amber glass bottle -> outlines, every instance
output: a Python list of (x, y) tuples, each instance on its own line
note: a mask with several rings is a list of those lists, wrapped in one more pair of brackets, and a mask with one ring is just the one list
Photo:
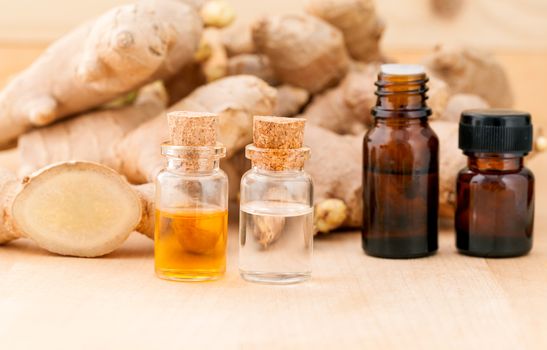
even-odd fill
[(437, 250), (439, 181), (438, 176), (438, 138), (430, 127), (427, 120), (432, 111), (426, 106), (427, 78), (422, 66), (408, 65), (389, 64), (382, 66), (376, 84), (377, 105), (372, 109), (375, 125), (365, 134), (363, 152), (364, 161), (363, 184), (363, 196), (364, 204), (362, 237), (364, 250), (369, 255), (387, 258), (409, 258), (425, 256)]
[(465, 254), (486, 257), (508, 257), (526, 254), (531, 250), (534, 214), (534, 178), (532, 172), (523, 166), (523, 157), (532, 149), (532, 128), (530, 114), (523, 112), (504, 110), (472, 110), (462, 113), (460, 124), (460, 135), (459, 146), (468, 157), (468, 167), (460, 171), (457, 180), (457, 205), (455, 222), (456, 234), (456, 244), (459, 251)]

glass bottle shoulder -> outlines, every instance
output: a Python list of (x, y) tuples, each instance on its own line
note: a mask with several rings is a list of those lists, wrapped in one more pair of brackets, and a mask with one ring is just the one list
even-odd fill
[(182, 208), (215, 208), (226, 209), (228, 205), (228, 179), (225, 173), (219, 169), (202, 174), (179, 172), (166, 169), (159, 173), (156, 179), (156, 206), (165, 210), (176, 210)]
[(401, 144), (418, 147), (423, 146), (430, 148), (437, 148), (439, 142), (436, 134), (427, 121), (404, 122), (395, 122), (383, 121), (381, 122), (376, 122), (374, 126), (369, 129), (364, 138), (364, 146), (370, 148), (395, 144), (401, 145)]
[(156, 177), (156, 181), (160, 183), (167, 181), (196, 181), (200, 182), (205, 181), (227, 181), (227, 176), (225, 172), (221, 169), (215, 169), (209, 172), (199, 172), (195, 173), (189, 172), (174, 171), (166, 168), (160, 171)]
[(242, 185), (250, 185), (258, 183), (270, 183), (274, 184), (285, 183), (299, 183), (303, 184), (312, 185), (312, 179), (310, 175), (305, 171), (285, 172), (262, 171), (255, 169), (250, 169), (243, 175), (241, 181)]
[(263, 171), (253, 168), (245, 173), (241, 180), (240, 197), (241, 205), (253, 201), (271, 201), (291, 203), (302, 203), (311, 206), (313, 202), (313, 184), (311, 176), (307, 173), (303, 171), (279, 172)]
[(439, 145), (438, 137), (426, 120), (420, 120), (394, 121), (376, 121), (375, 126), (368, 131), (364, 138), (363, 153), (365, 168), (371, 171), (376, 171), (392, 173), (407, 173), (422, 172), (433, 173), (438, 171)]
[(481, 171), (467, 167), (460, 170), (457, 176), (457, 180), (459, 183), (478, 184), (484, 184), (496, 182), (503, 182), (504, 186), (509, 186), (513, 184), (521, 184), (534, 182), (534, 176), (531, 170), (524, 166), (518, 170), (502, 172), (503, 171)]

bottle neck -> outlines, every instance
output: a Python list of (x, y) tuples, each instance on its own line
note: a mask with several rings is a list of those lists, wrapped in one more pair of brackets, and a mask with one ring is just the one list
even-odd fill
[(226, 149), (222, 144), (218, 143), (213, 146), (189, 146), (175, 145), (168, 143), (163, 143), (161, 149), (162, 153), (167, 159), (167, 171), (183, 174), (200, 175), (205, 175), (213, 173), (219, 170), (219, 162), (220, 158), (224, 157), (226, 153)]
[(427, 117), (415, 118), (404, 117), (400, 118), (396, 117), (376, 117), (373, 122), (374, 126), (402, 127), (413, 125), (418, 125), (425, 126), (429, 123)]
[(219, 170), (219, 159), (202, 158), (194, 159), (186, 159), (168, 156), (167, 157), (167, 170), (175, 173), (193, 175), (208, 175), (215, 172)]
[(377, 89), (375, 93), (377, 96), (376, 104), (372, 111), (373, 116), (377, 118), (397, 118), (401, 119), (426, 118), (431, 114), (431, 110), (427, 106), (426, 102), (427, 98), (426, 94), (428, 90), (427, 85), (428, 79), (425, 74), (403, 75), (389, 75), (381, 72), (376, 83)]
[(519, 171), (523, 166), (523, 155), (490, 153), (467, 153), (468, 157), (468, 166), (470, 170), (489, 172), (510, 172)]
[(304, 165), (310, 154), (310, 149), (307, 147), (280, 149), (275, 149), (257, 147), (253, 144), (248, 144), (245, 149), (245, 157), (250, 160), (253, 168), (265, 172), (270, 172), (271, 174), (296, 173), (303, 171)]
[(252, 169), (252, 171), (264, 176), (281, 177), (294, 177), (300, 175), (304, 172), (303, 168), (290, 169), (278, 170), (272, 170), (253, 164)]

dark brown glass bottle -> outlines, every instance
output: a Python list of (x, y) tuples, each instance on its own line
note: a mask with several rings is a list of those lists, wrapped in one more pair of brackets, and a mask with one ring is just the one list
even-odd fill
[(427, 78), (422, 67), (414, 65), (382, 65), (376, 86), (377, 104), (372, 110), (375, 125), (365, 134), (363, 152), (364, 161), (363, 184), (363, 196), (364, 204), (362, 238), (363, 248), (368, 255), (386, 258), (411, 258), (425, 256), (437, 250), (439, 185), (438, 174), (438, 138), (429, 125), (427, 120), (432, 111), (426, 106)]
[(468, 167), (459, 172), (457, 180), (457, 205), (455, 223), (457, 248), (464, 254), (485, 257), (506, 257), (523, 255), (531, 251), (534, 214), (534, 178), (532, 172), (523, 166), (523, 157), (532, 149), (532, 128), (530, 114), (523, 112), (500, 110), (472, 110), (463, 112), (460, 123), (460, 147), (468, 157)]

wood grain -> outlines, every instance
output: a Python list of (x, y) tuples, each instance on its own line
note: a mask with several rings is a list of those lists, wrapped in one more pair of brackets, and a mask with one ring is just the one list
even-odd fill
[[(522, 258), (506, 260), (488, 260), (457, 255), (454, 251), (452, 233), (442, 233), (440, 253), (432, 257), (412, 260), (384, 260), (365, 256), (360, 247), (360, 236), (356, 233), (338, 234), (315, 240), (314, 276), (309, 283), (283, 287), (250, 284), (239, 278), (237, 271), (236, 229), (232, 229), (229, 239), (229, 261), (227, 276), (219, 282), (196, 284), (181, 284), (159, 280), (153, 274), (152, 241), (135, 233), (121, 249), (107, 257), (99, 259), (78, 259), (53, 256), (37, 249), (33, 244), (21, 240), (2, 248), (0, 263), (0, 345), (5, 349), (37, 347), (63, 349), (83, 348), (138, 349), (152, 348), (293, 349), (301, 348), (462, 349), (543, 349), (547, 346), (546, 315), (547, 284), (544, 267), (547, 262), (547, 241), (540, 233), (532, 255)], [(546, 226), (542, 221), (535, 234), (545, 230)]]
[[(547, 183), (547, 154), (541, 154), (527, 163), (537, 178), (535, 245), (530, 256), (512, 259), (485, 259), (460, 256), (455, 252), (453, 232), (449, 229), (441, 233), (439, 253), (431, 257), (413, 260), (387, 260), (368, 257), (363, 254), (358, 233), (336, 234), (316, 239), (313, 278), (309, 283), (285, 287), (250, 284), (239, 278), (237, 270), (237, 229), (231, 226), (227, 277), (217, 282), (197, 284), (183, 284), (158, 280), (153, 273), (153, 247), (151, 241), (136, 233), (116, 252), (100, 259), (81, 259), (56, 256), (43, 251), (27, 240), (19, 240), (0, 248), (0, 349), (54, 348), (59, 349), (171, 349), (192, 348), (251, 349), (346, 349), (547, 349)], [(543, 64), (547, 56), (504, 53), (498, 57), (507, 65), (517, 93), (517, 106), (534, 112), (535, 123), (547, 123), (547, 107), (539, 80), (546, 81), (547, 67)], [(41, 50), (34, 48), (0, 48), (0, 84), (6, 81), (7, 76), (26, 66)], [(403, 61), (415, 61), (423, 53), (399, 51), (391, 54)]]

